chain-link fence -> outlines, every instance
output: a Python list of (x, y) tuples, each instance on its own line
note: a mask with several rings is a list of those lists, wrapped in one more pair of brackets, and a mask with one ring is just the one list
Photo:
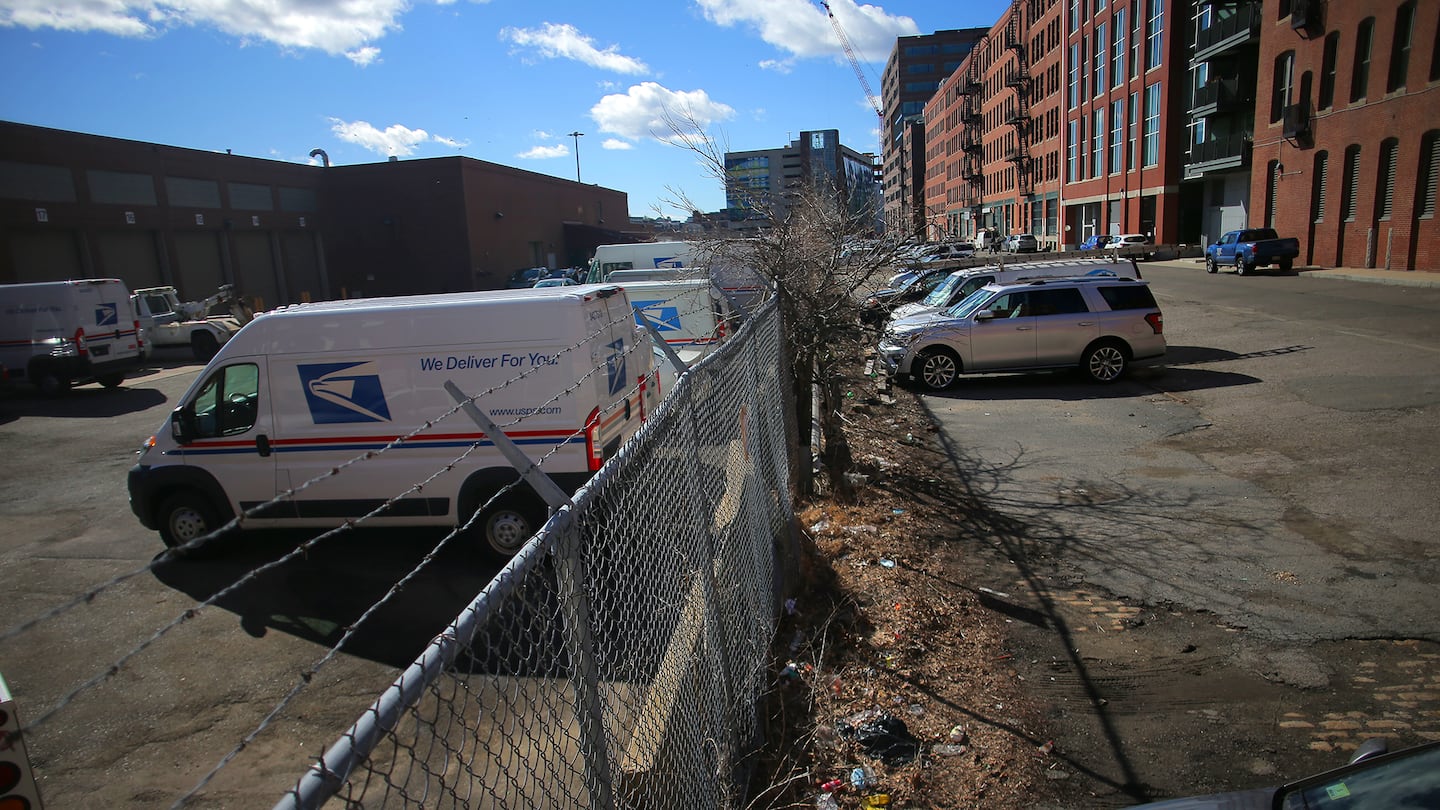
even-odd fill
[(744, 805), (747, 755), (756, 749), (760, 734), (757, 710), (777, 615), (779, 550), (788, 542), (791, 514), (780, 317), (771, 300), (731, 340), (685, 374), (639, 433), (542, 530), (300, 780), (276, 807), (318, 807), (336, 797), (350, 807), (617, 807), (712, 808)]

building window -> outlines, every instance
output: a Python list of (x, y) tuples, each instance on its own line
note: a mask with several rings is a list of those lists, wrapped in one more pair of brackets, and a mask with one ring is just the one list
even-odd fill
[(1145, 113), (1143, 153), (1143, 167), (1151, 167), (1159, 164), (1159, 142), (1161, 95), (1161, 82), (1146, 87), (1146, 106)]
[(1103, 105), (1093, 113), (1091, 124), (1091, 154), (1090, 177), (1098, 177), (1103, 171), (1104, 147), (1105, 109)]
[(1358, 27), (1356, 37), (1356, 47), (1352, 71), (1351, 81), (1350, 102), (1354, 103), (1366, 99), (1374, 28), (1374, 17), (1362, 21)]
[(1112, 86), (1117, 87), (1124, 81), (1125, 75), (1126, 37), (1127, 29), (1126, 30), (1125, 8), (1120, 8), (1115, 11), (1113, 19), (1114, 38), (1112, 48), (1112, 63), (1111, 67), (1112, 79)]
[(1340, 33), (1336, 31), (1328, 34), (1325, 39), (1322, 60), (1318, 105), (1318, 109), (1328, 109), (1333, 105), (1336, 73), (1336, 66)]
[(1314, 168), (1312, 176), (1312, 222), (1321, 223), (1324, 219), (1326, 199), (1326, 185), (1328, 170), (1328, 152), (1320, 151), (1314, 156)]
[(1160, 0), (1152, 0), (1147, 35), (1147, 70), (1160, 66), (1163, 56), (1164, 2)]
[(1279, 0), (1278, 4), (1278, 14), (1277, 19), (1283, 20), (1291, 15), (1291, 0)]
[(1267, 163), (1266, 172), (1267, 181), (1264, 214), (1264, 221), (1267, 228), (1276, 228), (1275, 213), (1280, 171), (1280, 165), (1278, 161), (1272, 160)]
[(1347, 222), (1353, 222), (1356, 217), (1358, 204), (1356, 189), (1358, 180), (1360, 156), (1360, 148), (1358, 144), (1353, 144), (1346, 149), (1344, 171), (1342, 182), (1342, 217)]
[(1440, 80), (1440, 18), (1437, 18), (1434, 34), (1434, 40), (1432, 44), (1431, 59), (1428, 78), (1429, 81), (1435, 81)]
[(1113, 174), (1122, 171), (1123, 167), (1124, 123), (1124, 100), (1120, 99), (1112, 102), (1110, 115), (1111, 119), (1110, 150), (1108, 171)]
[(1285, 107), (1289, 106), (1292, 92), (1295, 54), (1293, 50), (1281, 54), (1275, 59), (1272, 86), (1272, 94), (1270, 116), (1270, 123), (1277, 123), (1282, 119)]
[(1073, 109), (1077, 106), (1079, 97), (1078, 92), (1079, 50), (1079, 43), (1072, 43), (1069, 48), (1068, 93), (1067, 97), (1068, 103), (1067, 109)]
[(1398, 141), (1392, 138), (1382, 141), (1380, 155), (1380, 171), (1377, 179), (1376, 202), (1376, 219), (1381, 220), (1388, 220), (1392, 217), (1397, 164)]
[(1130, 93), (1129, 104), (1129, 119), (1126, 164), (1127, 162), (1127, 171), (1136, 168), (1136, 142), (1139, 130), (1139, 93)]
[(1422, 140), (1420, 157), (1421, 161), (1417, 191), (1417, 216), (1421, 218), (1434, 218), (1436, 210), (1437, 181), (1440, 177), (1440, 130), (1432, 130), (1426, 134)]
[(1069, 5), (1069, 32), (1073, 33), (1077, 31), (1081, 18), (1080, 0), (1070, 0)]
[(1414, 23), (1415, 5), (1412, 0), (1400, 6), (1396, 13), (1387, 82), (1387, 94), (1405, 88)]
[(1066, 176), (1067, 182), (1074, 182), (1078, 179), (1077, 168), (1077, 156), (1079, 136), (1077, 120), (1070, 120), (1067, 124), (1067, 155)]
[[(1130, 75), (1132, 79), (1138, 77), (1142, 64), (1142, 55), (1141, 51), (1143, 40), (1140, 34), (1141, 23), (1144, 18), (1142, 12), (1143, 5), (1141, 0), (1136, 0), (1131, 20), (1131, 31), (1129, 37), (1131, 50), (1130, 59)], [(1157, 3), (1161, 0), (1151, 0)]]
[(1093, 85), (1092, 96), (1101, 96), (1106, 88), (1106, 74), (1107, 56), (1106, 52), (1107, 40), (1107, 26), (1103, 23), (1097, 27), (1094, 39), (1093, 68)]

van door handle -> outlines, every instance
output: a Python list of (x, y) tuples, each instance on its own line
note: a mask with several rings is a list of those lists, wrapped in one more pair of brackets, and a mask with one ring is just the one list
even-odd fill
[(1082, 321), (1077, 324), (1080, 326), (1086, 327), (1093, 326), (1097, 325), (1098, 322), (1094, 321)]
[(1033, 326), (1015, 326), (1016, 331), (1029, 331), (1033, 329)]
[(271, 453), (271, 448), (268, 436), (261, 434), (256, 437), (256, 445), (258, 453), (261, 457), (268, 457)]

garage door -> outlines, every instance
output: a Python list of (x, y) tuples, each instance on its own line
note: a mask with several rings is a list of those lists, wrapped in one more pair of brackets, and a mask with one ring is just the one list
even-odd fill
[(78, 235), (74, 231), (63, 229), (48, 229), (41, 231), (10, 231), (11, 260), (17, 276), (13, 281), (19, 283), (53, 281), (87, 277), (80, 260)]

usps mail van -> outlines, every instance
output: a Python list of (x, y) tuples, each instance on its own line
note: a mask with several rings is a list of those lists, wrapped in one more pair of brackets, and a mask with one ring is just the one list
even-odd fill
[(335, 301), (288, 306), (258, 316), (227, 342), (200, 374), (157, 434), (146, 441), (128, 479), (132, 512), (170, 546), (186, 544), (242, 514), (241, 528), (331, 527), (368, 515), (365, 526), (466, 526), (498, 554), (513, 555), (546, 519), (547, 505), (523, 482), (492, 502), (492, 497), (520, 477), (491, 440), (462, 410), (443, 386), (450, 380), (562, 488), (573, 493), (637, 430), (659, 402), (650, 338), (636, 324), (626, 292), (615, 286), (580, 286)]
[(125, 283), (113, 278), (0, 285), (0, 365), (7, 369), (11, 378), (30, 381), (49, 397), (65, 393), (76, 383), (95, 381), (110, 389), (120, 385), (129, 371), (138, 367), (142, 358), (139, 327)]
[[(692, 278), (667, 281), (624, 281), (623, 286), (632, 304), (638, 311), (635, 317), (639, 326), (642, 313), (687, 367), (698, 362), (721, 343), (738, 325), (738, 319), (728, 300), (708, 278)], [(656, 364), (661, 370), (662, 392), (672, 390), (680, 372), (671, 364), (668, 354), (656, 346)], [(619, 271), (625, 273), (642, 271)]]

